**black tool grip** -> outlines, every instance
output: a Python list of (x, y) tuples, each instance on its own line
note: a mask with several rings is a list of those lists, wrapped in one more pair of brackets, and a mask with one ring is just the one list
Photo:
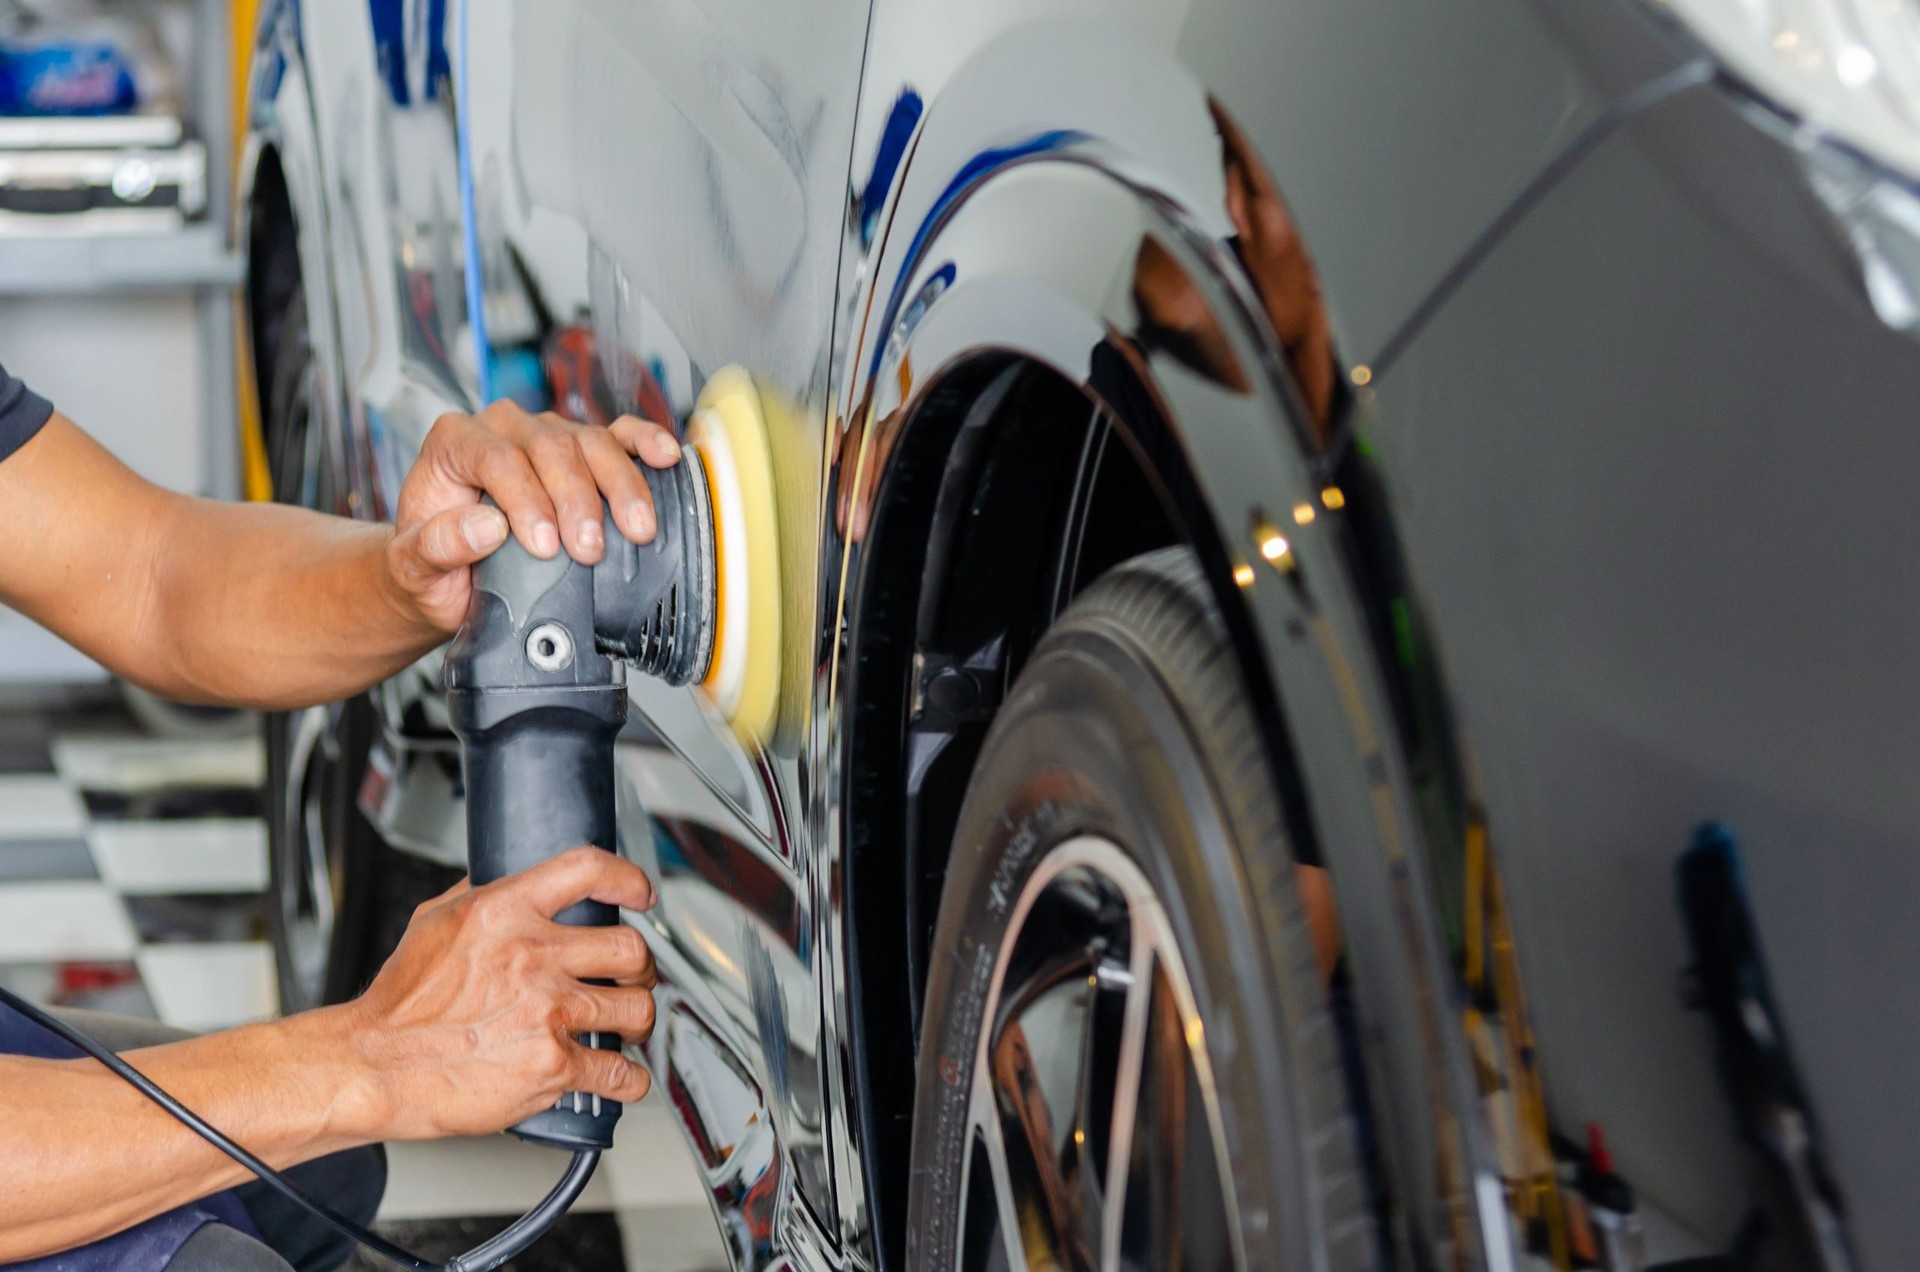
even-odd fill
[[(625, 719), (627, 696), (618, 666), (598, 652), (593, 631), (592, 571), (564, 559), (540, 562), (511, 541), (476, 571), (476, 589), (466, 624), (447, 653), (449, 719), (463, 746), (470, 876), (476, 886), (530, 869), (583, 843), (611, 850), (616, 846), (613, 741)], [(516, 1125), (515, 1133), (534, 1142), (575, 1150), (610, 1147), (620, 1104), (588, 1093), (566, 1093), (556, 1105)], [(610, 925), (620, 920), (616, 907), (586, 900), (559, 912), (556, 921), (576, 925)], [(587, 1035), (581, 1042), (613, 1050), (621, 1045), (615, 1035)]]
[[(525, 870), (584, 843), (607, 848), (615, 844), (612, 745), (624, 714), (624, 688), (570, 687), (481, 693), (459, 690), (449, 696), (454, 724), (465, 745), (470, 873), (475, 886)], [(592, 1094), (571, 1092), (550, 1108), (516, 1125), (515, 1133), (529, 1140), (572, 1150), (610, 1147), (621, 1105)], [(558, 922), (582, 926), (612, 925), (620, 920), (616, 906), (584, 900), (555, 915)], [(621, 1041), (615, 1034), (582, 1036), (584, 1044), (618, 1050)]]

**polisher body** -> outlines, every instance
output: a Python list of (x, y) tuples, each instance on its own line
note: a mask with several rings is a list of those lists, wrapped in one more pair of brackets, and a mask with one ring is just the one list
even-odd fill
[[(698, 458), (668, 470), (645, 469), (662, 527), (651, 544), (633, 545), (609, 521), (604, 531), (611, 550), (599, 565), (586, 568), (565, 555), (541, 561), (512, 540), (476, 569), (470, 613), (444, 659), (450, 719), (463, 747), (470, 875), (476, 886), (532, 867), (581, 844), (616, 848), (612, 747), (626, 716), (625, 662), (681, 684), (704, 675), (711, 656), (712, 546)], [(610, 1147), (619, 1104), (576, 1091), (513, 1128), (522, 1138), (571, 1150)], [(584, 901), (555, 916), (562, 922), (586, 926), (619, 922), (615, 907)], [(618, 1049), (618, 1037), (587, 1035), (585, 1044)]]
[[(653, 497), (657, 533), (648, 544), (633, 544), (606, 516), (603, 561), (588, 568), (564, 554), (541, 561), (512, 539), (475, 569), (472, 602), (444, 663), (451, 724), (463, 747), (470, 875), (476, 886), (524, 870), (581, 844), (616, 850), (613, 745), (627, 714), (627, 668), (679, 685), (698, 684), (742, 738), (763, 737), (773, 726), (777, 706), (780, 636), (777, 535), (771, 464), (759, 396), (744, 371), (729, 367), (710, 381), (690, 426), (681, 462), (663, 470), (639, 465)], [(555, 1105), (513, 1128), (527, 1140), (574, 1150), (610, 1147), (620, 1105), (588, 1094), (568, 1093)], [(583, 902), (556, 916), (567, 924), (604, 925), (620, 921), (613, 907)], [(616, 1048), (619, 1038), (588, 1036), (586, 1044)]]

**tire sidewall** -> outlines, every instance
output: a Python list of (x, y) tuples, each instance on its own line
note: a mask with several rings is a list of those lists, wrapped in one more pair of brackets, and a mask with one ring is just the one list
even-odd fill
[(288, 877), (297, 871), (306, 835), (299, 798), (309, 775), (292, 771), (290, 739), (296, 715), (270, 715), (267, 729), (270, 873), (269, 924), (284, 1010), (289, 1011), (343, 1001), (355, 995), (376, 968), (370, 965), (367, 917), (384, 846), (357, 808), (356, 797), (371, 738), (371, 707), (363, 697), (343, 702), (334, 740), (340, 755), (319, 779), (324, 849), (340, 873), (340, 884), (318, 1001), (302, 1001), (292, 954), (291, 918), (282, 902), (287, 886), (305, 881)]

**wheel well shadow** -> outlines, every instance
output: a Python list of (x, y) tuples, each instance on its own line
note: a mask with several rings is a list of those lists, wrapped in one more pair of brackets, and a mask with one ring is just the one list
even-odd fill
[[(277, 152), (269, 147), (258, 156), (248, 208), (247, 265), (245, 293), (254, 383), (263, 400), (270, 382), (283, 319), (289, 302), (302, 281), (298, 253), (297, 228), (285, 175)], [(265, 402), (260, 403), (264, 422)]]
[(982, 355), (949, 371), (924, 391), (887, 464), (861, 554), (850, 606), (844, 795), (853, 1059), (876, 1257), (884, 1268), (904, 1268), (907, 1174), (921, 1006), (951, 839), (976, 759), (997, 708), (1045, 631), (1079, 592), (1120, 560), (1185, 540), (1176, 510), (1146, 456), (1104, 407), (1060, 374), (1016, 355)]

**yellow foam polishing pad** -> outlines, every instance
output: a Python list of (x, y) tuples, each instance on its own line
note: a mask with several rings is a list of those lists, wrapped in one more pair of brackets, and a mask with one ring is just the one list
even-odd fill
[(759, 395), (746, 371), (730, 366), (715, 374), (703, 388), (685, 439), (701, 453), (711, 486), (719, 599), (714, 658), (704, 686), (717, 707), (743, 741), (763, 742), (769, 737), (777, 715), (782, 639), (779, 536), (772, 461)]

